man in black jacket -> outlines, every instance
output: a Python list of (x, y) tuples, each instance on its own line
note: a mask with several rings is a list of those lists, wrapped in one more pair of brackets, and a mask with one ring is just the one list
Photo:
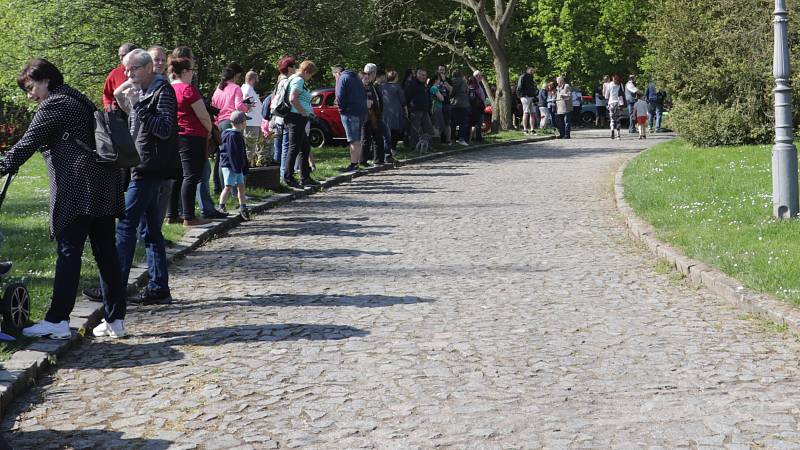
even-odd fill
[(378, 87), (375, 83), (377, 72), (377, 65), (369, 62), (364, 68), (363, 80), (368, 107), (368, 113), (367, 120), (363, 122), (361, 132), (363, 146), (362, 150), (361, 163), (366, 166), (368, 159), (372, 159), (374, 165), (382, 165), (385, 161), (385, 153), (382, 128), (381, 125), (383, 110), (383, 99)]
[(535, 117), (535, 110), (538, 108), (537, 103), (538, 92), (533, 77), (533, 68), (528, 66), (525, 72), (520, 77), (517, 86), (517, 93), (521, 101), (523, 110), (522, 123), (522, 128), (525, 133), (535, 133), (534, 129)]
[(408, 108), (409, 120), (409, 136), (408, 145), (410, 149), (415, 149), (419, 140), (423, 135), (427, 135), (429, 140), (433, 133), (433, 129), (430, 114), (431, 105), (429, 92), (426, 86), (427, 72), (425, 69), (417, 69), (415, 77), (410, 80), (405, 90), (406, 102)]
[[(177, 104), (175, 92), (164, 75), (153, 73), (153, 62), (151, 56), (143, 50), (134, 50), (125, 57), (123, 63), (126, 73), (136, 88), (140, 90), (139, 101), (133, 106), (130, 116), (130, 130), (142, 162), (131, 170), (131, 179), (125, 197), (125, 215), (117, 222), (116, 236), (123, 286), (127, 286), (137, 240), (137, 227), (143, 221), (143, 240), (145, 244), (148, 266), (149, 282), (143, 291), (136, 297), (128, 300), (134, 303), (151, 304), (172, 302), (168, 282), (167, 261), (159, 214), (158, 194), (161, 183), (168, 178), (175, 177), (178, 165), (177, 145)], [(100, 292), (96, 289), (86, 289), (85, 294), (91, 298)], [(102, 324), (94, 330), (95, 335), (103, 335), (104, 329)]]

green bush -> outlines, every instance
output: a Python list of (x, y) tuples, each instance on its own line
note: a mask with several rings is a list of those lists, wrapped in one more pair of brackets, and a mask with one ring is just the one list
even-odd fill
[[(773, 104), (772, 91), (774, 84), (772, 74), (772, 15), (774, 3), (762, 0), (665, 0), (653, 3), (653, 13), (644, 31), (648, 41), (648, 56), (641, 61), (648, 71), (670, 94), (673, 102), (672, 125), (691, 143), (699, 146), (767, 143), (772, 141)], [(792, 2), (789, 6), (789, 25), (792, 66), (797, 70), (800, 45), (800, 3)], [(795, 124), (800, 118), (800, 83), (794, 82)]]
[(739, 144), (752, 144), (768, 142), (772, 139), (772, 129), (770, 124), (763, 115), (753, 114), (751, 107), (748, 112), (748, 105), (737, 104), (731, 106), (716, 104), (702, 103), (690, 100), (685, 100), (675, 103), (670, 113), (674, 128), (683, 138), (695, 145), (706, 147)]

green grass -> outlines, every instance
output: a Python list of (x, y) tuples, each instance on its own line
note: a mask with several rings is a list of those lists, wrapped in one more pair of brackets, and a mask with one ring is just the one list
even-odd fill
[(800, 306), (800, 224), (799, 220), (779, 221), (772, 218), (771, 171), (771, 151), (769, 146), (755, 146), (696, 148), (681, 140), (675, 140), (654, 147), (633, 160), (626, 170), (623, 177), (626, 199), (637, 214), (655, 227), (658, 238), (680, 248), (689, 256), (714, 266), (743, 283), (747, 288), (771, 294)]

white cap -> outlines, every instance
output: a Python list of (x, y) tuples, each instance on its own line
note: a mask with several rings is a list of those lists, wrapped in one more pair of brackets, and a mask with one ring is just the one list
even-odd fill
[(377, 71), (377, 65), (373, 63), (369, 63), (365, 65), (363, 71), (365, 73), (371, 73)]
[(479, 71), (481, 70), (476, 70), (473, 72), (473, 76), (476, 77), (480, 75), (481, 75), (483, 74)]

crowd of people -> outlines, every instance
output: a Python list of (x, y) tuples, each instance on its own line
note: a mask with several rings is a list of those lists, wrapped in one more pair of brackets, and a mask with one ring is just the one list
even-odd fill
[[(645, 139), (648, 132), (662, 132), (662, 118), (668, 95), (662, 90), (658, 90), (655, 81), (650, 81), (643, 91), (636, 86), (636, 75), (630, 75), (627, 82), (623, 86), (620, 75), (605, 76), (593, 93), (594, 111), (594, 126), (601, 127), (608, 123), (612, 139), (621, 139), (620, 129), (623, 118), (628, 121), (629, 133), (638, 133), (640, 139)], [(525, 133), (536, 133), (535, 129), (556, 128), (559, 139), (569, 139), (572, 127), (583, 122), (584, 96), (580, 90), (567, 83), (564, 77), (558, 77), (553, 81), (546, 81), (538, 87), (534, 79), (534, 69), (530, 66), (519, 76), (514, 93), (514, 104), (520, 106), (515, 115)]]
[[(313, 60), (298, 62), (290, 55), (279, 59), (275, 87), (264, 99), (257, 93), (258, 74), (232, 62), (225, 67), (211, 96), (204, 96), (197, 84), (195, 57), (191, 49), (182, 45), (169, 52), (159, 45), (143, 49), (127, 42), (118, 48), (119, 65), (108, 74), (102, 95), (104, 112), (125, 118), (140, 161), (137, 166), (125, 170), (99, 161), (93, 151), (96, 105), (84, 95), (66, 84), (59, 69), (46, 59), (33, 58), (24, 66), (17, 79), (18, 86), (39, 106), (24, 136), (0, 159), (0, 175), (13, 173), (38, 150), (42, 152), (48, 170), (50, 197), (50, 238), (57, 240), (57, 256), (51, 303), (44, 320), (22, 330), (24, 335), (69, 339), (69, 317), (75, 304), (85, 240), (89, 239), (100, 274), (100, 285), (83, 291), (89, 299), (104, 303), (104, 320), (93, 330), (94, 336), (125, 337), (124, 321), (128, 302), (145, 305), (172, 302), (162, 223), (179, 223), (191, 228), (230, 215), (225, 206), (230, 195), (238, 198), (240, 218), (250, 220), (245, 187), (251, 158), (247, 150), (262, 145), (266, 136), (272, 139), (272, 157), (279, 166), (282, 182), (293, 188), (319, 185), (311, 176), (315, 166), (308, 136), (314, 113), (308, 81), (319, 71)], [(396, 146), (401, 137), (408, 147), (424, 153), (433, 143), (467, 145), (472, 141), (481, 142), (484, 111), (489, 102), (480, 70), (468, 75), (457, 69), (448, 74), (445, 65), (430, 74), (424, 69), (408, 70), (401, 80), (396, 70), (383, 71), (370, 62), (359, 73), (340, 65), (332, 66), (337, 106), (349, 146), (350, 162), (341, 172), (355, 171), (366, 165), (393, 164)], [(576, 108), (580, 112), (581, 94), (560, 77), (537, 88), (532, 67), (528, 67), (516, 86), (522, 108), (522, 130), (536, 134), (535, 129), (556, 126), (560, 138), (568, 139)], [(620, 121), (627, 107), (632, 129), (638, 122), (640, 137), (645, 137), (643, 117), (660, 130), (663, 95), (652, 82), (643, 93), (636, 88), (634, 76), (623, 88), (619, 76), (606, 77), (595, 95), (598, 110), (607, 110), (613, 137), (619, 138)], [(126, 292), (137, 241), (144, 243), (149, 281), (142, 291), (130, 298)], [(211, 180), (218, 202), (212, 198)]]

